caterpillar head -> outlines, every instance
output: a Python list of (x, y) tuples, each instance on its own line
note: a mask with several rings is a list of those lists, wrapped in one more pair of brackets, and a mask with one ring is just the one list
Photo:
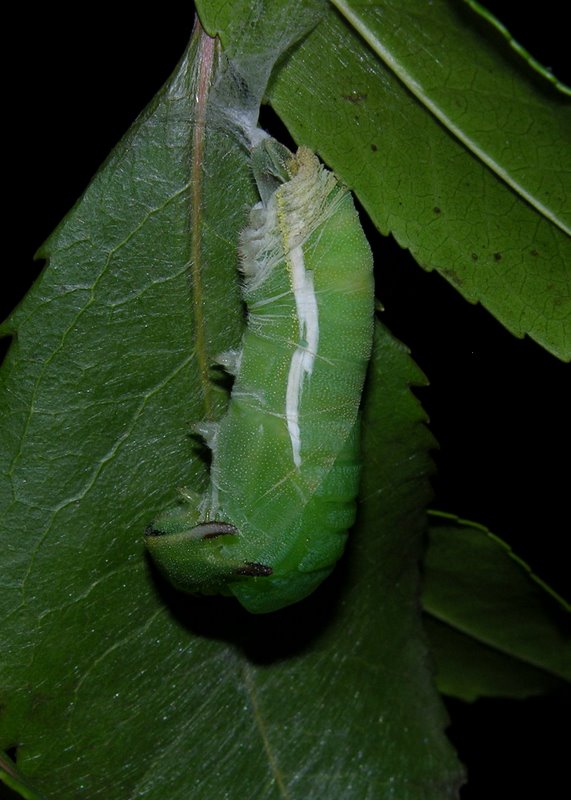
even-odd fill
[(226, 588), (228, 584), (249, 577), (264, 577), (272, 574), (271, 567), (253, 562), (241, 561), (237, 554), (233, 553), (240, 535), (238, 529), (231, 524), (223, 521), (200, 521), (198, 511), (187, 507), (174, 507), (161, 514), (145, 531), (145, 544), (158, 568), (178, 588), (189, 593), (212, 594), (229, 594)]

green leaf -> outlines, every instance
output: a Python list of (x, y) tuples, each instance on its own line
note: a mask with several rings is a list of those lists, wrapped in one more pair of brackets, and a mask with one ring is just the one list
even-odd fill
[(527, 334), (564, 361), (571, 358), (571, 241), (568, 234), (571, 162), (569, 98), (520, 56), (490, 20), (452, 0), (348, 3), (335, 3), (347, 15), (345, 20), (333, 7), (274, 74), (268, 93), (269, 100), (296, 140), (313, 148), (354, 190), (380, 232), (393, 235), (425, 269), (437, 269), (469, 302), (480, 302), (517, 337)]
[(197, 32), (175, 75), (115, 150), (81, 199), (41, 251), (50, 264), (4, 328), (15, 335), (0, 376), (3, 578), (1, 591), (0, 746), (17, 749), (17, 768), (49, 798), (94, 797), (184, 800), (191, 798), (352, 798), (397, 796), (403, 800), (453, 797), (462, 773), (443, 732), (446, 721), (428, 672), (415, 599), (432, 440), (424, 425), (424, 415), (408, 385), (423, 380), (404, 348), (379, 328), (365, 414), (364, 501), (347, 557), (322, 589), (302, 604), (262, 618), (250, 616), (229, 599), (182, 597), (160, 579), (144, 556), (143, 528), (181, 485), (197, 485), (206, 477), (189, 436), (191, 422), (219, 414), (227, 398), (208, 369), (216, 353), (237, 342), (243, 320), (235, 270), (237, 234), (255, 197), (247, 163), (248, 117), (235, 90), (236, 71), (214, 50), (212, 41)]
[(425, 566), (426, 572), (423, 599), (427, 628), (437, 666), (437, 683), (444, 693), (467, 700), (473, 700), (480, 696), (525, 697), (561, 687), (561, 681), (571, 681), (571, 647), (569, 606), (534, 575), (526, 564), (516, 557), (507, 545), (483, 527), (451, 517), (431, 526)]
[[(521, 66), (510, 52), (498, 45), (496, 32), (500, 32), (510, 45), (517, 46), (497, 21), (477, 3), (470, 4), (482, 20), (475, 18), (468, 8), (442, 0), (428, 6), (413, 0), (398, 3), (331, 1), (335, 5), (376, 54), (394, 73), (414, 97), (475, 156), (542, 215), (566, 232), (571, 234), (571, 210), (567, 202), (569, 185), (566, 173), (571, 165), (569, 155), (568, 100), (545, 85), (540, 92), (531, 80), (522, 79)], [(556, 80), (519, 49), (522, 57), (556, 88), (564, 89)]]

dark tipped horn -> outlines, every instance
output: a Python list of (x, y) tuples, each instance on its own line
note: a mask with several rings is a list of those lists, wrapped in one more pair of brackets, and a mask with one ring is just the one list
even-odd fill
[(219, 521), (203, 522), (192, 530), (196, 533), (197, 538), (211, 539), (223, 535), (239, 535), (239, 532), (237, 528), (229, 523)]

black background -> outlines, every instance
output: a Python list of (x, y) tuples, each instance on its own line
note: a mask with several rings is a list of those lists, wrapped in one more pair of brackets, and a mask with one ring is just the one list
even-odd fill
[[(569, 453), (570, 369), (528, 339), (516, 340), (480, 306), (470, 306), (440, 276), (423, 272), (399, 246), (368, 229), (379, 267), (378, 293), (385, 307), (385, 323), (409, 346), (416, 361), (430, 379), (430, 387), (419, 392), (440, 445), (434, 507), (480, 522), (509, 542), (543, 579), (563, 594), (569, 593), (564, 547), (569, 535)], [(1, 316), (19, 300), (41, 269), (31, 255), (70, 208), (111, 149), (170, 74), (186, 44), (192, 25), (192, 7), (182, 16), (180, 4), (164, 2), (150, 14), (117, 17), (115, 7), (84, 11), (81, 20), (57, 8), (28, 14), (25, 8), (18, 9), (9, 33), (15, 52), (8, 65), (5, 104), (6, 202), (14, 214), (4, 211), (5, 258)], [(567, 784), (562, 733), (569, 722), (569, 698), (549, 697), (522, 702), (489, 700), (468, 704), (449, 700), (450, 735), (469, 771), (470, 785), (463, 790), (462, 799), (517, 796), (520, 792), (555, 798)], [(551, 0), (538, 6), (497, 2), (486, 4), (535, 57), (569, 84), (569, 66), (563, 41), (563, 5)], [(263, 123), (270, 127), (275, 124), (271, 113), (264, 112)]]

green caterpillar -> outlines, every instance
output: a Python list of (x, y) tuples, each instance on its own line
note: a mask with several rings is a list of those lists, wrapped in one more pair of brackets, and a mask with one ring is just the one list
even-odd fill
[(242, 233), (240, 247), (244, 297), (249, 313), (240, 351), (225, 354), (219, 361), (236, 376), (227, 412), (218, 425), (198, 427), (212, 451), (210, 489), (202, 496), (187, 496), (184, 502), (160, 515), (147, 530), (145, 542), (159, 568), (177, 588), (194, 593), (234, 595), (250, 613), (270, 612), (298, 601), (310, 594), (332, 570), (343, 551), (348, 531), (354, 520), (359, 478), (359, 403), (372, 344), (373, 324), (372, 256), (349, 193), (305, 146), (294, 155), (273, 140), (266, 140), (253, 151), (252, 166), (262, 200), (251, 209), (249, 225)]

